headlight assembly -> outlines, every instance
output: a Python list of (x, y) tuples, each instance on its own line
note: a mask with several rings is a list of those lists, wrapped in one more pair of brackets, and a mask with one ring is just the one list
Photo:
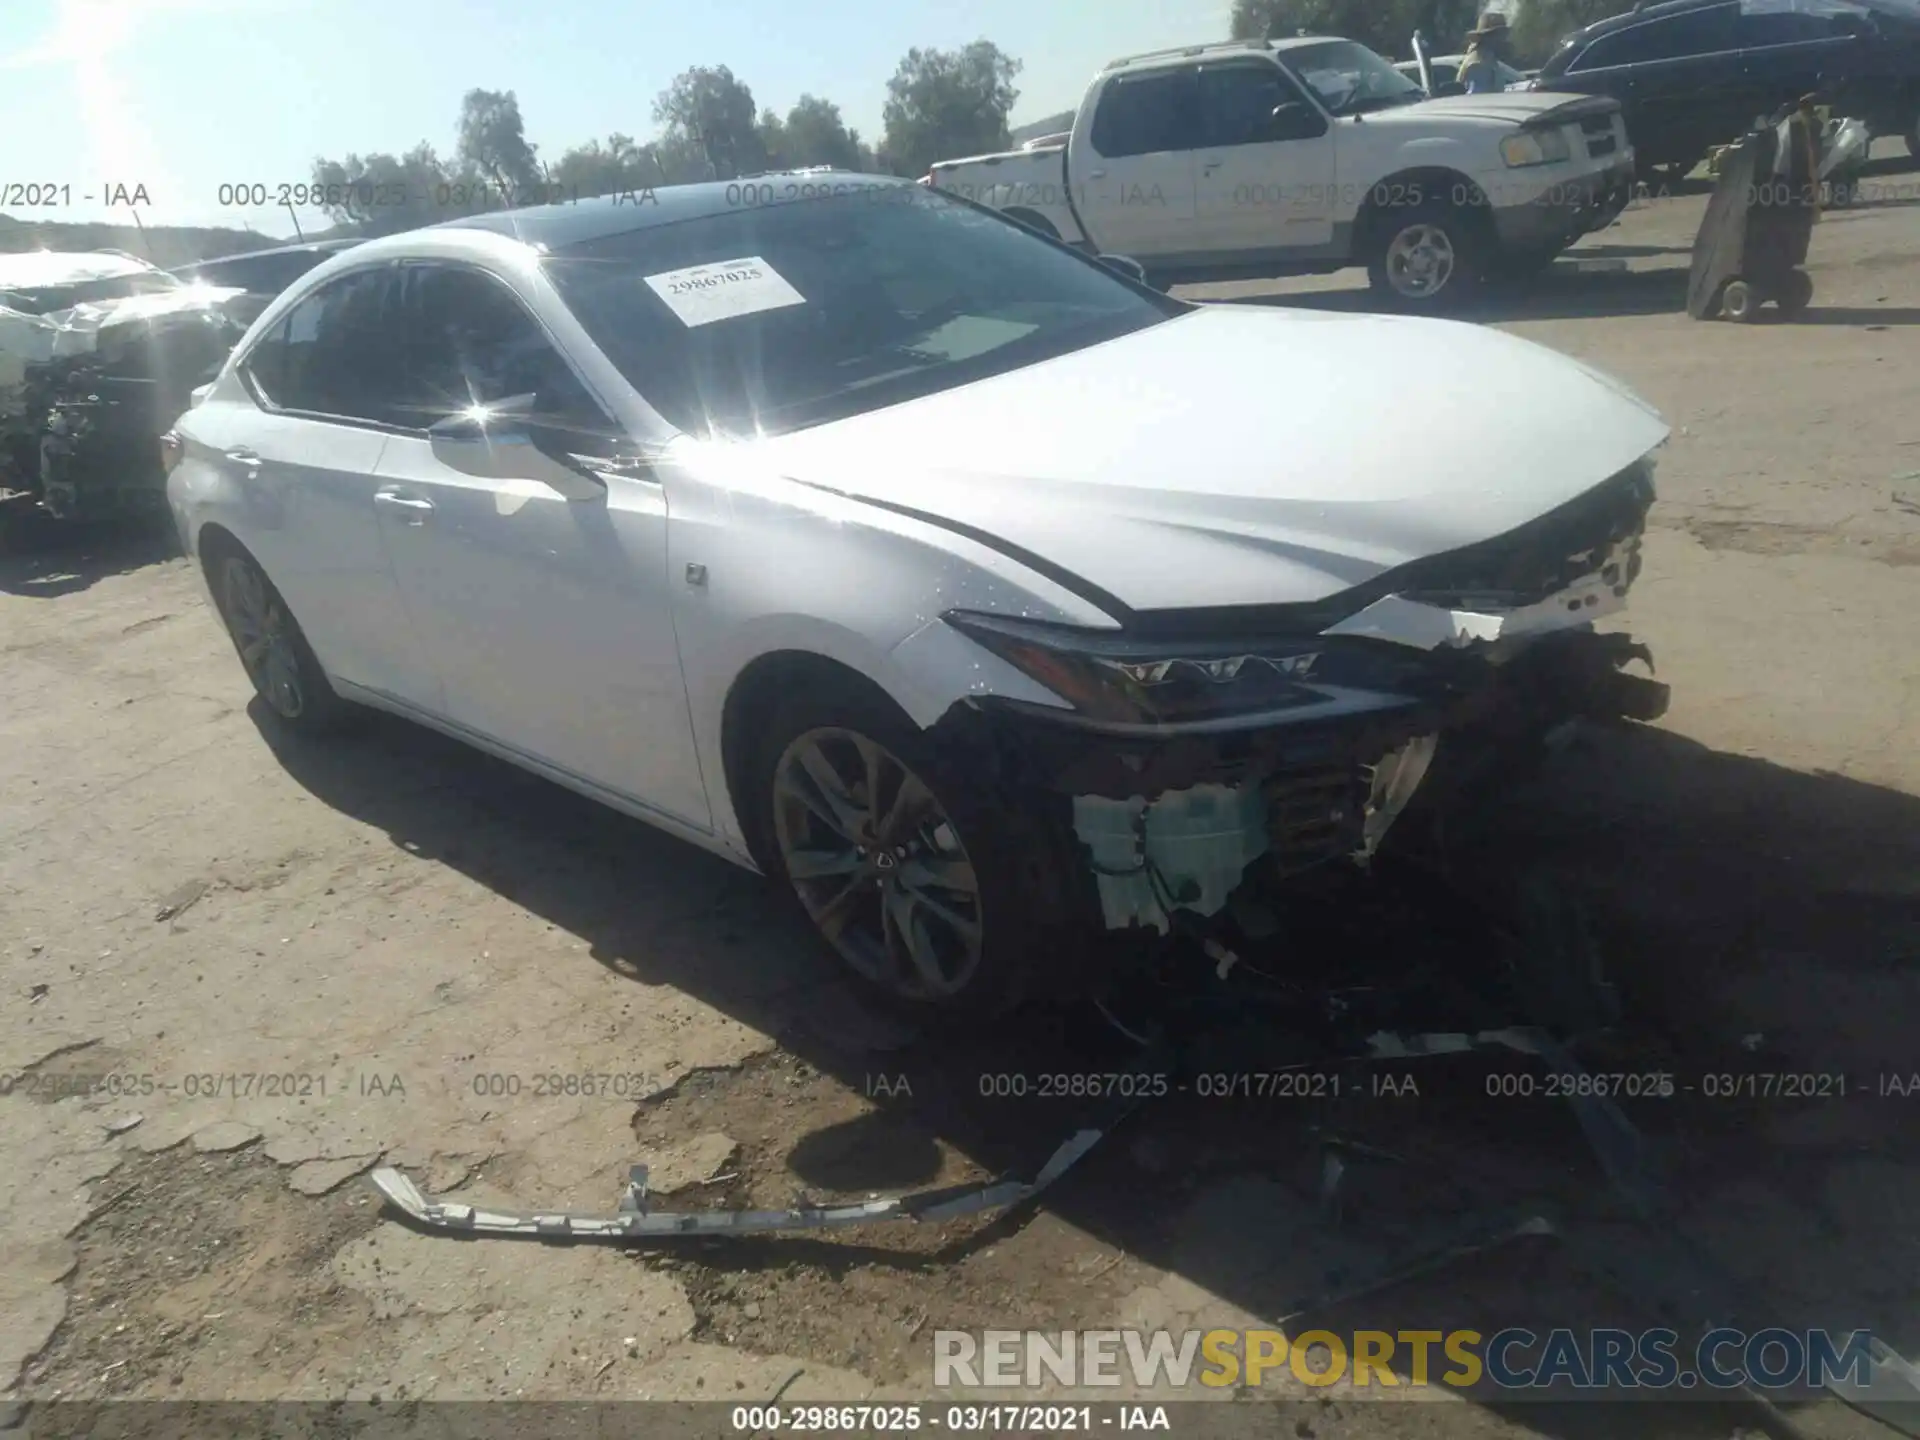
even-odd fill
[(1522, 132), (1502, 140), (1500, 149), (1507, 167), (1518, 168), (1564, 162), (1570, 158), (1570, 149), (1565, 133), (1560, 130), (1537, 130)]
[(1066, 700), (1087, 718), (1124, 724), (1164, 724), (1260, 713), (1323, 702), (1324, 693), (1306, 684), (1320, 662), (1325, 642), (1313, 638), (1264, 642), (1242, 640), (1216, 643), (1138, 640), (955, 610), (942, 619)]

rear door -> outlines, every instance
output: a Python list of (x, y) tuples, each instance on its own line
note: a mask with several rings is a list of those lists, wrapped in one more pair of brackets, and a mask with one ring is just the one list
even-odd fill
[(1195, 239), (1194, 149), (1198, 143), (1198, 66), (1188, 65), (1114, 76), (1101, 87), (1088, 136), (1070, 152), (1068, 178), (1091, 239), (1101, 251), (1148, 260), (1206, 248)]
[(374, 502), (377, 466), (393, 428), (384, 395), (392, 382), (389, 304), (394, 273), (388, 265), (342, 275), (305, 298), (249, 350), (239, 370), (256, 407), (237, 417), (206, 434), (242, 497), (247, 543), (298, 618), (325, 670), (337, 678), (431, 708), (438, 703), (437, 677), (420, 659), (383, 545)]
[[(400, 397), (411, 427), (391, 439), (379, 463), (379, 495), (387, 541), (409, 610), (445, 681), (447, 719), (536, 761), (703, 829), (711, 825), (678, 655), (667, 581), (667, 507), (663, 486), (642, 467), (613, 465), (631, 446), (532, 313), (504, 281), (484, 271), (450, 263), (408, 262), (402, 268), (406, 380)], [(425, 428), (454, 413), (532, 394), (544, 453), (580, 455), (601, 481), (573, 500), (540, 479), (556, 461), (524, 446), (493, 475), (456, 469)]]
[(1643, 164), (1696, 164), (1713, 145), (1731, 142), (1746, 131), (1752, 120), (1741, 61), (1736, 20), (1737, 4), (1731, 0), (1635, 24), (1597, 39), (1574, 61), (1570, 72), (1587, 87), (1620, 97), (1626, 110), (1629, 138)]
[(1202, 65), (1199, 76), (1201, 147), (1195, 154), (1196, 229), (1210, 250), (1251, 257), (1325, 249), (1333, 239), (1334, 136), (1325, 113), (1277, 64), (1249, 57)]
[(1756, 115), (1770, 112), (1807, 94), (1819, 93), (1824, 101), (1840, 98), (1834, 91), (1861, 71), (1870, 27), (1866, 16), (1857, 9), (1816, 0), (1741, 0), (1736, 21), (1742, 50), (1743, 80), (1748, 93), (1746, 107)]

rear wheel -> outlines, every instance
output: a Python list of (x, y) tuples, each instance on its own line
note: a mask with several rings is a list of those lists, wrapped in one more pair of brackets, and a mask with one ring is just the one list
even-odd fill
[(259, 696), (282, 726), (298, 734), (318, 734), (334, 728), (350, 714), (350, 706), (334, 692), (289, 608), (255, 561), (242, 551), (231, 549), (209, 561), (211, 586), (234, 647)]
[(863, 990), (893, 1008), (919, 1014), (981, 1018), (1004, 1012), (1024, 996), (1032, 948), (1031, 927), (1020, 921), (1020, 886), (1009, 844), (975, 786), (948, 775), (912, 723), (883, 698), (849, 684), (807, 687), (773, 706), (750, 778), (762, 867), (798, 902), (798, 908)]
[(1373, 221), (1374, 242), (1369, 262), (1369, 279), (1373, 289), (1404, 309), (1433, 310), (1451, 308), (1470, 300), (1482, 281), (1485, 253), (1481, 219), (1474, 212), (1445, 202), (1433, 201), (1380, 213)]

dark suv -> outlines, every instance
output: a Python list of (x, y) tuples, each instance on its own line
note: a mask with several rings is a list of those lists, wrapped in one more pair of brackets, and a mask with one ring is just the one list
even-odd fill
[(1567, 39), (1542, 68), (1534, 88), (1609, 95), (1621, 101), (1642, 172), (1677, 178), (1700, 162), (1711, 147), (1738, 139), (1760, 117), (1815, 92), (1840, 115), (1865, 119), (1876, 134), (1901, 134), (1913, 156), (1920, 159), (1920, 0), (1666, 0), (1594, 24)]

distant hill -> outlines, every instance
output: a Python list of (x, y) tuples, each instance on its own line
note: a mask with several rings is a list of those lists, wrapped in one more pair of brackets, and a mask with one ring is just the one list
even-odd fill
[[(165, 270), (191, 262), (280, 245), (288, 242), (255, 231), (218, 227), (147, 226), (144, 230), (132, 225), (26, 220), (0, 213), (0, 254), (44, 248), (56, 251), (120, 250), (145, 258)], [(326, 239), (330, 231), (307, 236)]]

